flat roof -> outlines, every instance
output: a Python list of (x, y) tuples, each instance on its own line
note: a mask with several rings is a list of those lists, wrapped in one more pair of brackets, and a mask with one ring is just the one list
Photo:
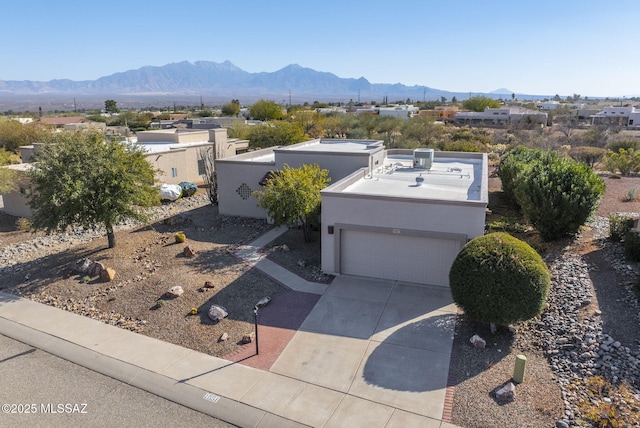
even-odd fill
[(205, 145), (214, 143), (207, 141), (203, 141), (199, 142), (181, 143), (157, 142), (149, 142), (135, 143), (144, 149), (147, 154), (151, 154), (171, 151), (171, 150), (188, 148), (189, 147)]
[(342, 140), (336, 139), (317, 139), (301, 143), (296, 144), (289, 146), (279, 147), (276, 151), (289, 151), (312, 152), (343, 153), (369, 153), (383, 148), (383, 140), (366, 140), (346, 139)]
[[(389, 197), (412, 198), (463, 202), (468, 201), (487, 202), (487, 193), (486, 182), (483, 187), (483, 178), (486, 174), (483, 158), (475, 157), (458, 157), (453, 154), (440, 157), (436, 155), (430, 170), (414, 168), (412, 155), (389, 155), (382, 165), (376, 167), (371, 174), (363, 176), (338, 191), (345, 194), (356, 194)], [(417, 181), (418, 176), (422, 178), (422, 182)]]

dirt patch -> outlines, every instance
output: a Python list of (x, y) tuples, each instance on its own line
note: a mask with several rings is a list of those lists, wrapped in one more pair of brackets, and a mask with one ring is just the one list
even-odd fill
[[(182, 214), (180, 224), (172, 225), (159, 222), (140, 228), (116, 233), (117, 246), (109, 250), (105, 237), (17, 265), (3, 279), (0, 290), (12, 293), (88, 316), (162, 340), (212, 355), (222, 356), (239, 350), (242, 337), (253, 333), (253, 306), (264, 296), (276, 296), (289, 291), (253, 269), (232, 254), (239, 246), (256, 238), (270, 227), (264, 221), (220, 216), (212, 206), (206, 205)], [(97, 278), (88, 278), (82, 275), (69, 275), (69, 266), (83, 256), (117, 270), (114, 282), (106, 283)], [(230, 315), (215, 325), (206, 315), (212, 303), (226, 308)], [(176, 298), (167, 298), (166, 291), (177, 284), (183, 288), (184, 294)], [(187, 241), (182, 244), (175, 243), (175, 233), (180, 231), (186, 233)], [(188, 245), (197, 254), (192, 258), (185, 257), (182, 250)], [(228, 341), (218, 341), (224, 332), (228, 334)], [(207, 281), (215, 285), (212, 289), (203, 287)], [(33, 237), (29, 234), (21, 234), (23, 238)], [(2, 237), (16, 232), (3, 232)], [(161, 307), (156, 304), (160, 299), (163, 303)], [(197, 314), (191, 315), (195, 307)]]

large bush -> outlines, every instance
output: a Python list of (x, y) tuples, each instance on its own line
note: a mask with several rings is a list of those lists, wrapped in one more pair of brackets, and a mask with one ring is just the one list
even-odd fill
[(498, 232), (477, 237), (466, 244), (456, 258), (450, 270), (450, 286), (455, 303), (472, 319), (482, 322), (505, 325), (529, 319), (541, 313), (544, 308), (549, 289), (550, 279), (548, 268), (540, 256), (526, 243), (504, 232)]
[(515, 194), (515, 189), (518, 182), (518, 178), (527, 165), (544, 157), (546, 152), (538, 149), (530, 149), (523, 146), (518, 146), (506, 153), (501, 159), (498, 174), (501, 180), (504, 197), (512, 204), (517, 205), (518, 203)]
[(590, 168), (586, 165), (566, 158), (559, 158), (551, 153), (546, 153), (542, 158), (531, 163), (522, 170), (517, 176), (516, 198), (526, 217), (540, 233), (541, 237), (546, 241), (558, 239), (568, 234), (576, 233), (593, 213), (597, 207), (604, 193), (605, 185), (602, 179)]

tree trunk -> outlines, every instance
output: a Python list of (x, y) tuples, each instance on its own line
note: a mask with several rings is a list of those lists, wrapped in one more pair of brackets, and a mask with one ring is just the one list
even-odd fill
[(308, 243), (312, 241), (311, 226), (310, 222), (309, 221), (305, 219), (302, 223), (304, 241)]
[(497, 326), (494, 322), (490, 323), (490, 328), (491, 334), (495, 334), (497, 330)]
[(116, 244), (115, 236), (114, 231), (112, 226), (107, 226), (106, 229), (107, 229), (108, 247), (109, 248), (114, 248)]

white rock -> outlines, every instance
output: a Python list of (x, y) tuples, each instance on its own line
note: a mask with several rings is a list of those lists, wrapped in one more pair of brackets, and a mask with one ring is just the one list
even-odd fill
[(168, 294), (172, 296), (177, 297), (181, 296), (184, 292), (183, 288), (180, 286), (173, 286), (175, 287), (171, 287), (167, 292)]
[(470, 343), (476, 348), (481, 348), (479, 349), (485, 348), (486, 344), (486, 341), (476, 334), (470, 338)]

